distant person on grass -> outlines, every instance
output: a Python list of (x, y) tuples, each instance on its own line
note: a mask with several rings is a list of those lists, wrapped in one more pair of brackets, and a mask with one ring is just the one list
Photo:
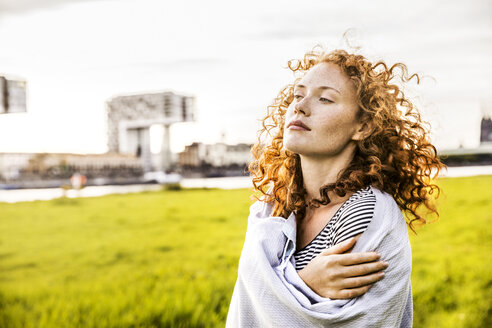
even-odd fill
[(432, 182), (443, 165), (437, 157), (435, 147), (429, 142), (429, 132), (412, 102), (403, 93), (397, 82), (421, 81), (417, 74), (409, 76), (405, 64), (398, 63), (390, 67), (381, 61), (374, 64), (362, 56), (339, 50), (328, 52), (315, 48), (300, 60), (289, 61), (289, 68), (298, 75), (294, 82), (283, 89), (269, 108), (253, 152), (255, 160), (250, 166), (254, 188), (261, 196), (250, 208), (247, 233), (239, 264), (238, 276), (227, 318), (227, 327), (412, 327), (413, 305), (410, 278), (412, 261), (407, 226), (413, 231), (416, 225), (425, 223), (424, 212), (438, 214), (433, 201), (441, 190)]

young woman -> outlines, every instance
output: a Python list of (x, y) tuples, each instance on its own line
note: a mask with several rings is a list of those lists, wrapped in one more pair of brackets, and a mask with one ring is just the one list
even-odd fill
[(410, 280), (411, 253), (403, 211), (406, 215), (408, 225), (413, 231), (416, 223), (426, 223), (422, 209), (438, 214), (433, 202), (440, 190), (432, 181), (442, 167), (418, 111), (396, 83), (396, 78), (405, 83), (413, 78), (419, 83), (419, 75), (408, 76), (406, 65), (399, 63), (389, 67), (383, 62), (372, 63), (362, 56), (336, 50), (328, 53), (314, 49), (301, 60), (289, 62), (289, 69), (301, 75), (279, 94), (263, 121), (263, 128), (252, 151), (256, 159), (250, 166), (254, 188), (264, 195), (250, 209), (247, 234), (240, 261), (237, 280), (227, 320), (227, 326), (282, 326), (299, 327), (318, 326), (341, 327), (411, 327), (413, 311)]

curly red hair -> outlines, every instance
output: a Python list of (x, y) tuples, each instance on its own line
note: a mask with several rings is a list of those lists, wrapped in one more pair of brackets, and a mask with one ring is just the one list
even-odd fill
[[(361, 122), (370, 124), (373, 130), (367, 138), (357, 141), (355, 154), (350, 164), (338, 176), (336, 182), (322, 186), (320, 190), (321, 199), (315, 199), (306, 204), (307, 192), (304, 188), (299, 155), (283, 148), (283, 135), (286, 110), (293, 100), (294, 85), (299, 81), (300, 77), (283, 89), (268, 108), (268, 113), (262, 121), (262, 127), (259, 131), (258, 140), (251, 150), (255, 159), (248, 167), (252, 177), (254, 189), (262, 193), (264, 202), (275, 201), (272, 215), (286, 218), (294, 210), (302, 219), (308, 206), (327, 205), (330, 201), (327, 192), (332, 191), (341, 197), (370, 185), (392, 195), (400, 208), (406, 215), (408, 224), (414, 232), (414, 222), (425, 224), (426, 220), (420, 208), (438, 214), (434, 200), (439, 196), (440, 188), (432, 181), (444, 167), (437, 155), (436, 149), (430, 142), (428, 124), (424, 122), (414, 104), (406, 97), (401, 89), (394, 81), (398, 78), (404, 83), (414, 79), (420, 84), (420, 78), (417, 74), (409, 75), (405, 63), (396, 63), (390, 67), (381, 60), (374, 64), (361, 55), (350, 54), (343, 50), (327, 52), (316, 48), (306, 54), (303, 59), (288, 61), (288, 68), (294, 72), (305, 73), (316, 64), (323, 62), (336, 64), (352, 81), (356, 89), (359, 107), (359, 115)], [(272, 183), (273, 187), (270, 193), (265, 193)]]

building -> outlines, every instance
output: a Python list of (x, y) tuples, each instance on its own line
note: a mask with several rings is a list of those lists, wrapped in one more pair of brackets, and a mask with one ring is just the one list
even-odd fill
[(52, 180), (55, 185), (61, 180), (68, 179), (75, 173), (83, 174), (89, 179), (89, 183), (102, 184), (106, 182), (119, 183), (138, 181), (143, 174), (143, 170), (141, 160), (135, 156), (116, 154), (89, 154), (85, 155), (81, 154), (57, 153), (0, 153), (0, 183), (5, 184), (13, 183), (16, 184), (27, 184), (39, 186), (46, 186), (46, 181)]
[(178, 153), (178, 162), (179, 166), (187, 168), (192, 167), (196, 167), (200, 166), (201, 162), (201, 158), (200, 153), (203, 152), (203, 144), (194, 142), (196, 143), (190, 144), (192, 145), (185, 146), (185, 150), (182, 152)]
[(451, 166), (487, 165), (492, 165), (492, 101), (484, 102), (482, 104), (482, 117), (480, 125), (480, 143), (478, 147), (474, 148), (462, 148), (440, 151), (439, 154), (442, 160), (446, 165)]
[(7, 79), (6, 77), (0, 75), (0, 114), (17, 113), (26, 112), (27, 108), (26, 103), (26, 82), (22, 80)]
[(481, 121), (481, 129), (480, 142), (481, 144), (488, 143), (492, 143), (492, 120), (489, 116), (488, 118), (483, 117)]
[[(66, 183), (75, 172), (86, 176), (89, 184), (103, 184), (136, 183), (142, 182), (142, 177), (145, 172), (142, 161), (136, 154), (120, 154), (116, 153), (94, 154), (45, 153), (0, 153), (0, 185), (16, 185), (22, 187), (44, 187), (59, 186)], [(252, 144), (243, 144), (229, 145), (224, 143), (210, 144), (194, 143), (186, 147), (184, 151), (178, 154), (177, 170), (185, 174), (190, 173), (194, 176), (228, 176), (243, 175), (247, 166), (251, 162), (252, 158), (250, 151)]]
[(4, 181), (4, 182), (16, 180), (21, 177), (21, 173), (28, 167), (33, 154), (25, 153), (0, 153), (0, 181)]
[[(141, 159), (143, 168), (146, 172), (155, 170), (164, 171), (169, 170), (172, 166), (172, 157), (170, 149), (170, 127), (173, 123), (194, 121), (195, 101), (194, 96), (176, 94), (171, 91), (120, 96), (110, 99), (106, 104), (108, 136), (108, 148), (110, 153), (117, 153), (136, 156)], [(150, 129), (152, 125), (163, 125), (162, 148), (160, 154), (160, 161), (156, 163), (153, 159), (150, 148)]]
[(237, 167), (246, 167), (252, 160), (251, 149), (252, 145), (243, 143), (232, 145), (223, 143), (209, 144), (196, 143), (186, 146), (184, 151), (178, 154), (178, 162), (179, 166), (186, 169), (197, 168), (206, 166), (218, 168)]

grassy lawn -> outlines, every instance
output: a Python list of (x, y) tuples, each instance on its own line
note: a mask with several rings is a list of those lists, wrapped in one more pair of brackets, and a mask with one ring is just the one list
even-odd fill
[(420, 229), (417, 236), (411, 236), (413, 259), (412, 284), (414, 299), (414, 327), (492, 327), (492, 180), (492, 176), (477, 176), (479, 177), (442, 179), (438, 182), (444, 192), (440, 201), (440, 219)]
[[(0, 327), (223, 327), (237, 272), (237, 264), (244, 239), (249, 205), (249, 190), (238, 190), (191, 190), (151, 192), (80, 199), (62, 199), (12, 204), (0, 203)], [(440, 220), (419, 230), (418, 236), (412, 236), (413, 257), (414, 327), (471, 327), (492, 326), (492, 269), (490, 265), (492, 246), (492, 176), (485, 177), (442, 179), (440, 183), (444, 190)]]

